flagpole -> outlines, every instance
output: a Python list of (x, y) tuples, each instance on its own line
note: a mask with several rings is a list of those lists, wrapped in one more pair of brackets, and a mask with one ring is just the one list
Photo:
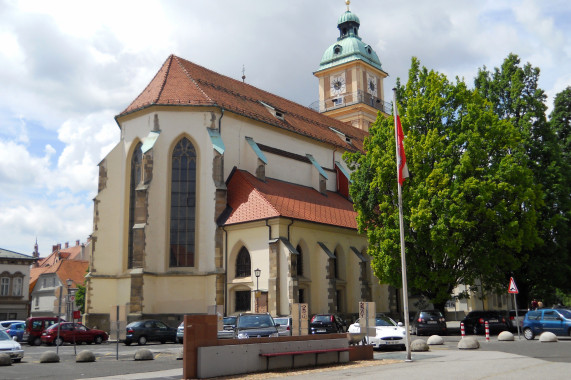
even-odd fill
[(402, 184), (398, 181), (399, 177), (399, 149), (397, 127), (397, 116), (398, 114), (396, 98), (396, 88), (393, 88), (393, 109), (396, 153), (397, 161), (396, 159), (397, 175), (398, 197), (399, 220), (400, 234), (401, 257), (402, 277), (403, 305), (403, 308), (405, 324), (406, 338), (406, 346), (407, 356), (405, 361), (410, 362), (412, 361), (411, 354), (410, 339), (409, 322), (408, 299), (407, 281), (406, 272), (406, 258), (405, 253), (404, 230), (402, 203)]

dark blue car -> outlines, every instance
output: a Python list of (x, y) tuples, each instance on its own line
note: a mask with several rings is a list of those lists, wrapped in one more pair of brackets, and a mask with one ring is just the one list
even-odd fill
[(11, 338), (16, 337), (17, 342), (21, 342), (23, 340), (23, 336), (25, 331), (25, 323), (20, 322), (16, 322), (11, 324), (10, 325), (6, 331)]
[(535, 336), (547, 331), (560, 336), (571, 336), (571, 311), (567, 309), (540, 309), (538, 310), (529, 311), (524, 318), (523, 329), (524, 337), (529, 340), (533, 340)]

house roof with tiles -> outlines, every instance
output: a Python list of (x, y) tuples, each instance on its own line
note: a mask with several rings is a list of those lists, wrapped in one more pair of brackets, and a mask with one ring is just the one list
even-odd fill
[(230, 208), (230, 215), (222, 224), (229, 225), (268, 219), (278, 217), (283, 217), (352, 229), (357, 229), (356, 214), (350, 201), (337, 193), (329, 191), (324, 195), (312, 188), (268, 178), (265, 183), (246, 171), (235, 169), (228, 181), (228, 204)]
[[(217, 73), (175, 55), (171, 55), (145, 89), (117, 118), (118, 122), (121, 117), (155, 105), (166, 106), (216, 106), (251, 119), (323, 142), (348, 151), (363, 150), (363, 141), (367, 133), (346, 123), (337, 120), (298, 104), (245, 83)], [(283, 117), (278, 117), (269, 110), (278, 110)]]

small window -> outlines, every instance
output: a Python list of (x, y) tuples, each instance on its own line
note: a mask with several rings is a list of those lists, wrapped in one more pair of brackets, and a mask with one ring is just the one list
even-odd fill
[(304, 289), (299, 289), (298, 292), (298, 302), (301, 303), (305, 303), (305, 294)]
[(249, 311), (250, 309), (250, 301), (251, 303), (250, 291), (237, 291), (235, 294), (235, 300), (236, 304), (235, 311), (238, 312), (245, 311)]
[(340, 54), (342, 51), (342, 47), (339, 45), (335, 45), (333, 50), (334, 52), (334, 54)]
[(244, 247), (242, 247), (239, 252), (236, 262), (236, 277), (247, 277), (251, 276), (251, 263), (250, 256), (248, 250)]
[(545, 311), (544, 314), (543, 318), (544, 320), (548, 320), (553, 321), (558, 319), (558, 314), (554, 311)]
[(335, 106), (339, 106), (343, 104), (343, 98), (341, 97), (337, 98), (332, 99), (333, 105)]

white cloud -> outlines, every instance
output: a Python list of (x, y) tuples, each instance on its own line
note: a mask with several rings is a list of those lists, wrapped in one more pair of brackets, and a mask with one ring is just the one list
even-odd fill
[[(0, 247), (29, 253), (37, 235), (40, 239), (40, 248), (68, 240), (83, 239), (90, 233), (92, 215), (91, 199), (97, 188), (97, 164), (119, 140), (119, 130), (112, 116), (121, 112), (149, 83), (169, 54), (175, 54), (239, 80), (244, 64), (248, 83), (305, 105), (317, 100), (317, 80), (312, 74), (318, 67), (322, 54), (338, 38), (337, 19), (346, 9), (342, 1), (318, 0), (293, 0), (281, 2), (263, 0), (179, 1), (162, 2), (157, 0), (88, 2), (31, 0), (26, 2), (0, 1), (0, 144)], [(385, 0), (358, 0), (351, 3), (351, 9), (361, 20), (360, 36), (375, 49), (388, 76), (385, 83), (385, 96), (389, 98), (397, 76), (406, 82), (411, 56), (419, 56), (423, 65), (446, 74), (451, 79), (460, 75), (470, 86), (479, 67), (496, 68), (510, 52), (518, 54), (522, 61), (541, 68), (540, 84), (550, 98), (571, 84), (568, 64), (571, 60), (571, 2), (563, 0), (537, 1), (490, 0), (475, 2), (441, 0), (396, 2)]]

